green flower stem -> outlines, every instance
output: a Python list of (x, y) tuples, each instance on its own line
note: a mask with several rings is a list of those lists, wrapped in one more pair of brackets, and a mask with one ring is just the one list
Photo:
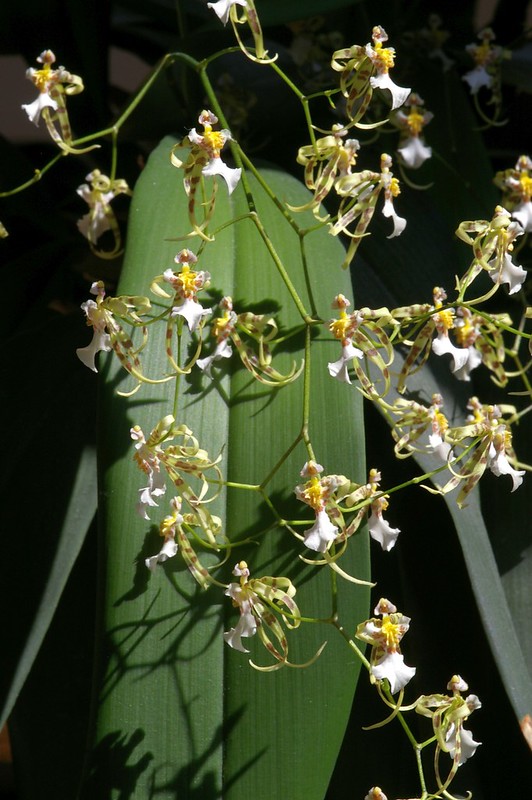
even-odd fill
[(303, 432), (301, 432), (294, 440), (292, 443), (266, 476), (261, 483), (258, 488), (262, 491), (272, 479), (276, 473), (291, 453), (303, 438)]
[[(257, 214), (255, 201), (248, 181), (240, 149), (232, 142), (231, 147), (235, 162), (242, 170), (242, 181), (250, 212), (250, 216), (263, 240), (296, 306), (304, 321), (309, 324), (312, 320), (305, 308), (287, 272)], [(229, 127), (219, 103), (211, 83), (206, 73), (207, 62), (201, 62), (200, 69), (200, 78), (212, 108), (223, 126)]]
[(337, 619), (333, 619), (331, 623), (335, 628), (339, 632), (356, 655), (368, 671), (370, 671), (370, 663), (354, 640), (353, 640), (338, 621)]
[(305, 308), (290, 278), (286, 269), (276, 251), (273, 244), (256, 212), (252, 212), (250, 216), (266, 246), (278, 271), (290, 294), (298, 311), (304, 322), (308, 325), (314, 324), (315, 321)]
[(472, 302), (463, 302), (452, 304), (449, 307), (464, 307), (469, 309), (472, 313), (481, 317), (488, 322), (495, 324), (498, 329), (514, 334), (519, 337), (531, 339), (532, 335), (498, 320), (494, 319), (490, 314), (479, 309), (472, 305)]
[(303, 418), (301, 436), (305, 443), (310, 460), (316, 461), (312, 446), (310, 441), (308, 429), (310, 417), (310, 390), (311, 368), (310, 347), (311, 343), (310, 334), (310, 326), (308, 326), (306, 331), (305, 340), (305, 355), (303, 389)]
[(236, 149), (239, 154), (241, 164), (245, 165), (255, 177), (263, 189), (287, 221), (300, 237), (302, 234), (301, 229), (289, 212), (285, 204), (280, 201), (275, 193), (271, 189), (260, 173), (256, 168), (253, 163), (239, 147)]
[(64, 152), (59, 152), (41, 169), (36, 169), (32, 178), (17, 187), (13, 189), (2, 192), (0, 192), (0, 197), (8, 197), (23, 191), (39, 181), (65, 154)]
[(308, 99), (297, 87), (279, 67), (275, 61), (270, 66), (291, 90), (301, 102), (303, 109), (308, 129), (310, 141), (314, 147), (316, 142), (312, 120), (310, 112), (309, 103)]

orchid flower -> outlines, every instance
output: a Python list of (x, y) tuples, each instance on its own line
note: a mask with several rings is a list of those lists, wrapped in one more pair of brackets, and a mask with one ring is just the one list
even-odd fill
[[(300, 611), (293, 598), (297, 590), (288, 578), (263, 577), (258, 579), (250, 579), (250, 571), (245, 561), (240, 561), (234, 567), (233, 574), (240, 581), (229, 583), (224, 594), (231, 598), (234, 607), (239, 609), (240, 617), (237, 625), (223, 634), (225, 642), (232, 648), (245, 653), (249, 652), (242, 642), (242, 638), (250, 638), (257, 633), (262, 643), (277, 662), (274, 666), (260, 667), (251, 662), (252, 666), (262, 671), (272, 671), (286, 665), (290, 666), (288, 659), (288, 643), (282, 627), (276, 615), (277, 612), (288, 629), (298, 628), (300, 621)], [(275, 642), (271, 639), (269, 633), (273, 634)], [(285, 616), (285, 612), (290, 613), (290, 618)]]
[(401, 653), (400, 642), (409, 628), (410, 618), (398, 613), (396, 606), (382, 597), (374, 610), (375, 615), (382, 615), (382, 619), (372, 618), (358, 625), (356, 633), (357, 638), (372, 645), (370, 660), (370, 675), (372, 683), (388, 680), (392, 695), (402, 690), (415, 674), (416, 668), (407, 666)]
[(323, 466), (310, 459), (304, 466), (300, 473), (301, 477), (309, 479), (303, 484), (296, 486), (295, 493), (300, 501), (310, 506), (315, 513), (315, 523), (303, 533), (303, 540), (306, 547), (317, 552), (325, 553), (339, 534), (339, 529), (331, 521), (326, 509), (327, 503), (339, 484), (335, 476), (319, 477), (323, 470)]
[[(210, 2), (206, 5), (212, 9), (224, 25), (230, 20), (238, 43), (243, 53), (253, 61), (260, 63), (271, 63), (277, 59), (277, 55), (270, 58), (264, 44), (262, 29), (255, 5), (253, 0), (218, 0), (214, 2)], [(238, 26), (247, 24), (254, 41), (254, 52), (245, 46), (239, 33)]]
[(391, 122), (400, 129), (400, 143), (397, 150), (402, 164), (411, 169), (417, 169), (428, 159), (432, 156), (432, 149), (425, 145), (422, 133), (424, 127), (433, 119), (433, 113), (424, 110), (424, 102), (419, 95), (412, 93), (405, 102), (404, 107), (407, 111), (400, 109), (396, 110), (391, 117)]
[(74, 95), (83, 91), (84, 87), (81, 77), (69, 73), (64, 67), (60, 66), (53, 70), (52, 66), (56, 60), (55, 54), (49, 49), (43, 51), (36, 60), (43, 66), (39, 69), (29, 68), (26, 72), (26, 76), (35, 86), (39, 92), (37, 99), (31, 103), (22, 106), (31, 121), (37, 126), (42, 115), (52, 140), (66, 153), (86, 153), (99, 145), (92, 145), (86, 148), (73, 148), (72, 143), (72, 134), (65, 100), (66, 96)]
[[(400, 183), (391, 170), (392, 160), (388, 154), (382, 153), (380, 161), (380, 172), (366, 171), (349, 174), (337, 179), (336, 184), (336, 191), (343, 198), (338, 210), (336, 223), (330, 225), (329, 233), (334, 236), (343, 233), (352, 240), (342, 266), (346, 269), (353, 258), (373, 216), (379, 196), (383, 194), (384, 202), (382, 212), (383, 216), (392, 219), (394, 229), (388, 238), (393, 238), (400, 235), (406, 227), (406, 219), (400, 217), (395, 211), (394, 200), (400, 193)], [(350, 229), (355, 222), (355, 228)]]
[[(388, 495), (382, 494), (372, 501), (370, 506), (371, 512), (368, 521), (368, 528), (371, 538), (378, 542), (384, 551), (389, 552), (394, 546), (401, 529), (393, 529), (390, 525), (383, 517), (383, 513), (388, 507)], [(381, 479), (381, 473), (375, 469), (371, 469), (369, 475), (370, 497), (378, 493)]]
[(446, 438), (456, 451), (456, 447), (469, 447), (468, 456), (462, 460), (460, 469), (453, 469), (453, 477), (442, 487), (433, 488), (425, 487), (430, 493), (446, 494), (460, 485), (461, 489), (457, 497), (457, 505), (462, 508), (468, 496), (488, 467), (495, 476), (508, 475), (512, 478), (512, 493), (522, 484), (525, 470), (519, 470), (511, 464), (517, 461), (512, 445), (512, 437), (510, 425), (503, 419), (501, 408), (496, 405), (482, 405), (476, 396), (469, 399), (468, 408), (472, 413), (468, 417), (465, 425), (448, 429)]
[[(290, 371), (286, 374), (282, 374), (271, 365), (272, 360), (270, 346), (274, 344), (278, 329), (274, 319), (265, 315), (259, 315), (248, 312), (238, 314), (234, 313), (232, 298), (227, 296), (221, 300), (222, 316), (214, 320), (212, 331), (217, 343), (213, 354), (197, 360), (197, 364), (210, 378), (214, 362), (232, 356), (232, 350), (229, 340), (233, 342), (244, 366), (261, 383), (272, 386), (283, 386), (297, 379), (303, 368), (303, 362), (298, 369), (294, 361)], [(241, 333), (258, 343), (257, 354), (243, 342)]]
[(134, 425), (130, 430), (131, 437), (134, 442), (135, 452), (134, 459), (137, 465), (147, 477), (148, 485), (139, 490), (139, 501), (137, 505), (137, 512), (145, 519), (149, 519), (147, 509), (151, 507), (158, 507), (156, 499), (164, 495), (166, 491), (166, 473), (162, 459), (163, 453), (161, 445), (171, 428), (175, 419), (171, 416), (167, 416), (156, 425), (146, 441), (144, 433), (139, 425)]
[(203, 318), (212, 313), (211, 309), (204, 308), (198, 301), (196, 296), (198, 292), (208, 287), (210, 283), (210, 273), (202, 270), (197, 272), (192, 268), (197, 262), (197, 256), (188, 249), (184, 249), (173, 258), (175, 263), (181, 265), (180, 273), (168, 268), (163, 274), (164, 281), (170, 284), (175, 293), (170, 318), (180, 316), (185, 319), (190, 331), (196, 331), (203, 323)]
[(437, 336), (432, 342), (432, 351), (439, 356), (446, 354), (450, 354), (452, 363), (451, 369), (453, 373), (463, 370), (468, 362), (470, 354), (468, 348), (458, 347), (452, 344), (449, 335), (449, 330), (454, 329), (454, 313), (452, 309), (442, 310), (443, 302), (448, 298), (445, 291), (437, 286), (434, 290), (434, 309), (442, 309), (433, 315), (432, 319), (434, 323)]
[(455, 62), (443, 51), (443, 46), (448, 39), (450, 35), (449, 31), (441, 29), (442, 21), (440, 16), (434, 13), (429, 15), (428, 20), (428, 28), (424, 28), (419, 32), (422, 40), (428, 50), (428, 58), (436, 59), (441, 62), (443, 71), (447, 72)]
[(313, 196), (309, 202), (301, 206), (296, 207), (290, 206), (291, 210), (298, 211), (303, 211), (311, 208), (318, 219), (325, 220), (329, 217), (320, 217), (321, 204), (336, 185), (338, 180), (351, 174), (356, 162), (360, 144), (357, 139), (344, 139), (348, 132), (340, 123), (332, 126), (332, 133), (316, 140), (314, 144), (301, 147), (298, 152), (297, 162), (305, 167), (304, 178), (306, 187), (313, 192)]
[[(466, 46), (466, 50), (475, 63), (475, 67), (464, 75), (463, 79), (469, 86), (477, 112), (488, 125), (496, 124), (502, 107), (502, 61), (511, 57), (511, 51), (494, 44), (495, 36), (491, 28), (486, 28), (478, 33), (481, 44), (472, 43)], [(490, 115), (486, 114), (479, 104), (479, 96), (481, 88), (487, 90), (488, 94), (487, 104), (491, 107), (492, 111)]]
[[(230, 131), (226, 129), (219, 131), (213, 130), (213, 126), (217, 124), (218, 119), (210, 110), (203, 110), (198, 119), (199, 123), (203, 126), (203, 132), (199, 134), (194, 127), (181, 143), (173, 147), (171, 153), (171, 163), (178, 168), (184, 168), (184, 187), (189, 199), (189, 217), (194, 233), (204, 239), (209, 240), (208, 236), (204, 233), (204, 229), (209, 223), (213, 213), (217, 186), (216, 177), (221, 176), (225, 181), (229, 195), (234, 191), (240, 179), (241, 173), (241, 168), (231, 168), (221, 159), (221, 151), (227, 142), (233, 141)], [(200, 204), (204, 207), (204, 218), (202, 222), (197, 221), (195, 213), (197, 190), (202, 177), (215, 177), (210, 199)], [(185, 162), (181, 161), (174, 152), (180, 147), (190, 147), (190, 153)]]
[[(450, 459), (451, 446), (445, 439), (449, 424), (447, 418), (442, 412), (443, 400), (440, 394), (434, 393), (430, 407), (412, 400), (397, 399), (393, 405), (387, 408), (398, 418), (392, 429), (392, 435), (395, 442), (394, 451), (397, 458), (406, 458), (417, 452), (424, 453), (428, 452), (433, 453), (446, 463)], [(419, 442), (426, 433), (428, 443), (421, 447)]]
[(394, 48), (386, 48), (382, 45), (389, 38), (381, 26), (374, 26), (372, 33), (372, 42), (364, 46), (355, 45), (349, 48), (344, 48), (334, 52), (331, 63), (333, 70), (340, 72), (340, 88), (346, 100), (346, 110), (352, 124), (358, 125), (359, 121), (366, 111), (375, 88), (389, 91), (392, 99), (392, 109), (398, 108), (405, 102), (410, 90), (396, 85), (390, 77), (389, 70), (394, 66), (395, 52)]
[(369, 791), (367, 795), (365, 796), (364, 800), (387, 800), (387, 797), (382, 790), (378, 787), (372, 787)]
[[(146, 565), (152, 572), (156, 569), (158, 563), (162, 563), (174, 556), (179, 552), (188, 569), (201, 588), (206, 589), (212, 584), (213, 580), (208, 569), (203, 566), (189, 541), (185, 528), (198, 527), (203, 528), (204, 524), (198, 507), (191, 503), (191, 511), (187, 513), (182, 513), (182, 498), (178, 496), (172, 499), (170, 503), (172, 513), (164, 517), (159, 527), (159, 531), (164, 540), (161, 549), (158, 554), (144, 560)], [(211, 517), (211, 527), (215, 528), (214, 532), (219, 533), (221, 529), (221, 519)]]
[[(77, 224), (80, 231), (88, 240), (91, 248), (97, 255), (108, 258), (113, 258), (120, 254), (121, 244), (121, 238), (119, 226), (114, 212), (110, 204), (115, 197), (121, 194), (131, 195), (132, 193), (124, 179), (111, 180), (96, 169), (86, 176), (86, 183), (78, 187), (77, 193), (89, 206), (89, 212), (80, 219)], [(97, 242), (105, 231), (111, 231), (114, 238), (114, 247), (110, 250), (101, 250), (97, 248)]]
[[(329, 329), (336, 339), (340, 340), (342, 347), (342, 354), (339, 360), (327, 363), (329, 374), (341, 382), (351, 383), (348, 368), (352, 364), (360, 384), (359, 389), (367, 397), (371, 399), (379, 398), (386, 394), (390, 387), (390, 376), (388, 368), (394, 358), (393, 347), (387, 334), (377, 320), (372, 319), (369, 309), (357, 310), (348, 315), (347, 310), (351, 303), (344, 295), (339, 294), (333, 300), (332, 307), (339, 310), (339, 318), (329, 321)], [(364, 358), (380, 372), (384, 383), (381, 393), (377, 388), (376, 383), (363, 369), (359, 360)]]
[(384, 48), (382, 44), (388, 40), (388, 36), (385, 31), (381, 26), (374, 26), (372, 34), (372, 38), (373, 44), (367, 44), (365, 49), (366, 53), (373, 65), (375, 73), (370, 79), (370, 85), (374, 88), (386, 89), (390, 92), (392, 99), (392, 110), (401, 106), (406, 100), (411, 90), (409, 89), (397, 86), (391, 79), (389, 75), (389, 69), (394, 66), (395, 52), (394, 48)]
[[(189, 374), (197, 360), (202, 348), (201, 334), (205, 323), (205, 318), (212, 313), (212, 309), (203, 307), (197, 296), (201, 291), (208, 288), (210, 284), (210, 275), (208, 271), (194, 269), (199, 259), (190, 249), (182, 249), (174, 258), (174, 263), (180, 266), (179, 271), (169, 268), (152, 280), (151, 291), (159, 297), (172, 302), (162, 316), (167, 316), (166, 345), (166, 355), (174, 374)], [(178, 341), (182, 334), (182, 323), (184, 319), (191, 334), (198, 334), (195, 350), (187, 363), (183, 365), (174, 350), (174, 330), (178, 320), (177, 335)], [(171, 288), (172, 294), (168, 294), (165, 287), (166, 283)]]
[(502, 190), (504, 195), (504, 204), (509, 210), (513, 218), (519, 222), (526, 234), (532, 232), (532, 158), (522, 154), (518, 159), (514, 169), (497, 172), (494, 181)]
[[(428, 319), (417, 332), (402, 366), (397, 385), (398, 391), (402, 394), (405, 390), (407, 377), (421, 368), (428, 358), (432, 350), (438, 357), (445, 354), (451, 355), (451, 369), (453, 373), (459, 373), (466, 365), (470, 356), (469, 348), (465, 347), (458, 347), (450, 340), (449, 331), (453, 329), (455, 324), (455, 314), (453, 309), (444, 309), (443, 304), (447, 297), (446, 293), (442, 287), (435, 287), (433, 291), (433, 305), (420, 307), (411, 311), (421, 314), (428, 314)], [(391, 312), (393, 317), (398, 316), (406, 310), (401, 308)]]
[(76, 349), (76, 354), (87, 367), (97, 373), (94, 356), (101, 351), (106, 352), (113, 349), (125, 369), (140, 382), (162, 382), (148, 379), (142, 372), (139, 355), (147, 340), (147, 332), (143, 327), (143, 339), (140, 347), (134, 348), (131, 338), (124, 330), (116, 318), (122, 319), (132, 325), (142, 326), (141, 316), (151, 309), (148, 298), (136, 296), (105, 297), (105, 289), (102, 280), (92, 283), (90, 292), (96, 296), (96, 300), (90, 299), (81, 305), (87, 320), (87, 325), (93, 328), (93, 338), (88, 346)]
[(501, 47), (492, 44), (495, 38), (495, 34), (491, 28), (485, 28), (477, 34), (481, 42), (480, 44), (472, 43), (466, 46), (466, 51), (475, 62), (475, 67), (464, 75), (463, 79), (469, 85), (471, 94), (477, 94), (482, 87), (491, 88), (494, 78), (494, 69), (503, 57), (504, 52)]
[[(139, 426), (134, 426), (131, 430), (131, 435), (136, 444), (135, 460), (138, 466), (148, 477), (148, 487), (139, 490), (140, 499), (138, 510), (142, 517), (147, 518), (147, 507), (157, 505), (153, 498), (164, 494), (167, 477), (178, 490), (184, 501), (191, 505), (198, 515), (199, 523), (203, 529), (210, 544), (216, 544), (215, 536), (219, 528), (218, 520), (201, 507), (217, 495), (207, 498), (209, 483), (206, 474), (212, 470), (217, 481), (222, 479), (218, 464), (222, 457), (211, 459), (208, 453), (200, 447), (198, 441), (186, 425), (175, 426), (173, 416), (167, 415), (153, 428), (147, 439)], [(193, 490), (190, 485), (192, 475), (200, 484), (200, 491)]]
[(172, 513), (164, 518), (160, 525), (160, 534), (164, 539), (162, 547), (158, 554), (145, 559), (146, 566), (153, 572), (155, 570), (158, 563), (163, 563), (170, 558), (174, 557), (178, 551), (178, 545), (175, 539), (177, 526), (183, 523), (183, 517), (180, 512), (182, 502), (180, 497), (176, 497), (171, 500)]
[[(514, 294), (520, 289), (527, 275), (526, 270), (512, 262), (511, 257), (515, 240), (523, 234), (523, 228), (517, 220), (511, 221), (510, 212), (501, 206), (496, 206), (492, 220), (479, 220), (462, 222), (456, 231), (456, 235), (463, 241), (472, 246), (474, 257), (470, 267), (459, 282), (458, 286), (461, 296), (476, 277), (483, 270), (487, 271), (491, 279), (497, 287), (502, 284), (509, 284), (509, 294)], [(476, 301), (483, 300), (486, 295)]]
[[(481, 707), (481, 703), (478, 697), (472, 694), (462, 697), (462, 693), (468, 691), (468, 685), (460, 675), (453, 675), (447, 686), (448, 690), (452, 691), (452, 696), (440, 694), (423, 695), (418, 698), (415, 708), (416, 712), (431, 719), (437, 746), (435, 757), (436, 775), (439, 787), (447, 786), (459, 767), (464, 764), (466, 760), (473, 756), (480, 743), (475, 741), (470, 731), (463, 726), (473, 712)], [(445, 782), (440, 778), (439, 769), (439, 757), (441, 752), (448, 753), (453, 763), (450, 773)]]

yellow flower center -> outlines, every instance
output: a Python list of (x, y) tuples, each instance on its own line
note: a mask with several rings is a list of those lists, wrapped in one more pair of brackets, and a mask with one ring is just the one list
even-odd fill
[(402, 637), (401, 626), (394, 622), (392, 617), (389, 615), (384, 615), (382, 620), (381, 631), (384, 635), (386, 640), (386, 649), (390, 651), (396, 651)]
[(345, 310), (340, 310), (340, 315), (339, 319), (331, 321), (329, 328), (334, 337), (340, 340), (343, 340), (347, 338), (347, 332), (351, 322), (348, 315)]
[(390, 191), (393, 197), (397, 197), (400, 193), (401, 192), (399, 180), (397, 178), (393, 177), (392, 176), (390, 183)]
[(211, 152), (213, 157), (220, 157), (220, 152), (224, 145), (224, 139), (223, 134), (219, 131), (213, 131), (211, 125), (205, 125), (204, 128), (203, 139), (206, 146)]
[(374, 63), (379, 72), (388, 72), (388, 70), (394, 66), (394, 57), (395, 53), (393, 48), (384, 48), (381, 41), (377, 41), (374, 46), (375, 54), (374, 59)]
[(41, 93), (47, 93), (49, 90), (49, 84), (53, 77), (54, 70), (52, 70), (50, 64), (46, 63), (43, 68), (34, 72), (32, 79), (34, 85), (38, 88)]
[(418, 136), (422, 130), (424, 126), (424, 118), (415, 107), (409, 113), (407, 118), (406, 123), (410, 132), (414, 136)]
[(532, 194), (532, 179), (527, 172), (523, 172), (519, 179), (522, 197), (525, 202), (530, 202)]
[(230, 320), (230, 312), (226, 312), (226, 314), (222, 317), (216, 318), (212, 327), (212, 332), (215, 337), (220, 337), (224, 332), (227, 327)]
[(461, 346), (467, 346), (471, 343), (472, 337), (474, 342), (475, 327), (474, 327), (469, 320), (465, 320), (463, 325), (461, 325), (455, 328), (455, 335), (458, 342)]
[(159, 532), (161, 536), (166, 538), (173, 533), (172, 529), (175, 525), (177, 520), (177, 511), (173, 514), (165, 517), (160, 524), (160, 530)]
[(185, 263), (178, 277), (179, 282), (182, 288), (182, 293), (187, 297), (192, 297), (197, 293), (196, 281), (198, 273), (190, 269), (189, 265)]
[(483, 43), (476, 47), (473, 56), (475, 63), (479, 66), (484, 66), (487, 62), (491, 54), (491, 45), (486, 39)]
[(454, 314), (452, 310), (448, 309), (449, 310), (440, 311), (437, 316), (441, 327), (447, 330), (454, 328)]
[(322, 510), (323, 506), (323, 495), (324, 491), (318, 476), (314, 476), (305, 486), (304, 495), (306, 502), (316, 511)]
[(434, 420), (437, 426), (440, 433), (443, 434), (448, 428), (448, 422), (446, 416), (442, 412), (436, 411), (434, 415)]

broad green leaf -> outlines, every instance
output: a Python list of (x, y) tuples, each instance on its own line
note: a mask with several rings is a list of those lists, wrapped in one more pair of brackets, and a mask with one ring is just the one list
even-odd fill
[[(335, 630), (323, 624), (308, 624), (289, 634), (290, 662), (307, 662), (325, 640), (329, 642), (317, 662), (305, 670), (285, 669), (267, 675), (251, 669), (245, 655), (228, 649), (221, 635), (237, 622), (222, 589), (199, 590), (178, 555), (151, 575), (142, 562), (161, 548), (155, 525), (166, 512), (163, 498), (150, 524), (137, 517), (134, 508), (144, 477), (133, 464), (129, 428), (138, 423), (147, 434), (155, 423), (172, 409), (174, 385), (144, 386), (128, 401), (113, 392), (131, 387), (114, 365), (106, 365), (102, 404), (101, 460), (103, 495), (102, 517), (102, 669), (93, 760), (85, 786), (85, 797), (106, 796), (127, 787), (132, 796), (226, 798), (244, 794), (261, 800), (281, 793), (292, 798), (323, 798), (340, 746), (358, 674), (358, 661)], [(294, 447), (302, 425), (302, 378), (273, 392), (250, 378), (234, 354), (230, 370), (215, 368), (212, 383), (196, 369), (180, 381), (177, 421), (186, 423), (212, 458), (222, 452), (222, 468), (227, 481), (251, 484), (264, 480), (286, 453), (284, 461), (266, 488), (273, 503), (288, 520), (307, 516), (292, 494), (307, 456), (301, 442)], [(152, 155), (133, 196), (129, 239), (119, 294), (145, 294), (152, 278), (172, 265), (174, 254), (185, 245), (196, 249), (196, 241), (167, 241), (189, 230), (181, 176), (168, 162), (172, 140), (166, 139)], [(230, 488), (221, 493), (211, 511), (221, 516), (232, 541), (255, 535), (260, 546), (234, 547), (226, 565), (214, 574), (228, 584), (233, 564), (245, 556), (253, 575), (289, 575), (298, 587), (297, 600), (304, 616), (330, 616), (331, 571), (305, 566), (298, 557), (302, 547), (285, 531), (266, 530), (273, 518), (255, 491)], [(212, 301), (231, 293), (237, 310), (271, 311), (286, 332), (301, 324), (301, 318), (250, 218), (218, 231), (215, 242), (206, 246), (198, 266), (211, 272)], [(360, 482), (364, 481), (362, 417), (358, 393), (328, 377), (327, 361), (338, 358), (338, 347), (321, 328), (311, 347), (310, 433), (317, 459), (327, 471), (343, 473)], [(340, 270), (343, 248), (325, 232), (305, 238), (306, 271), (300, 257), (299, 238), (254, 179), (252, 189), (263, 223), (305, 306), (321, 319), (329, 319), (331, 301), (339, 291), (350, 294), (349, 278)], [(349, 631), (367, 615), (367, 589), (340, 580), (338, 586), (339, 616)], [(214, 228), (249, 211), (241, 185), (229, 199), (223, 185), (219, 188)], [(309, 195), (294, 179), (266, 168), (262, 173), (281, 200), (303, 205)], [(367, 542), (364, 534), (354, 537), (341, 564), (351, 574), (367, 579)], [(274, 352), (274, 363), (282, 371), (301, 358), (301, 336)], [(151, 346), (148, 373), (153, 376), (165, 370), (164, 350)], [(256, 637), (250, 641), (251, 657), (259, 664), (271, 663)], [(299, 223), (313, 224), (312, 215), (300, 216)], [(206, 565), (209, 555), (199, 554)]]

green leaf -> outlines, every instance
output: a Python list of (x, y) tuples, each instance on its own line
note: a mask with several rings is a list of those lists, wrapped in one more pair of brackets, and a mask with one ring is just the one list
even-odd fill
[[(177, 555), (151, 575), (142, 562), (161, 548), (155, 525), (164, 514), (164, 500), (149, 524), (135, 515), (134, 506), (143, 477), (133, 463), (128, 429), (138, 423), (146, 433), (173, 407), (173, 385), (145, 386), (129, 400), (116, 396), (115, 389), (130, 388), (114, 366), (107, 366), (103, 390), (101, 456), (104, 501), (102, 509), (104, 610), (102, 624), (102, 665), (107, 665), (101, 681), (93, 760), (85, 786), (85, 797), (105, 796), (115, 788), (142, 797), (181, 798), (254, 796), (258, 800), (276, 795), (322, 799), (339, 750), (359, 670), (359, 662), (335, 630), (323, 624), (307, 624), (288, 634), (291, 663), (307, 662), (327, 639), (326, 649), (316, 663), (304, 670), (286, 669), (263, 675), (249, 667), (246, 656), (226, 647), (221, 634), (237, 622), (222, 589), (199, 590)], [(264, 480), (283, 456), (287, 457), (267, 485), (268, 496), (286, 519), (300, 518), (304, 511), (292, 494), (307, 454), (299, 439), (303, 410), (302, 378), (274, 392), (252, 380), (234, 352), (231, 370), (213, 368), (218, 376), (211, 383), (196, 369), (181, 382), (176, 421), (186, 423), (212, 458), (222, 452), (224, 477), (233, 483), (254, 484)], [(272, 514), (255, 491), (232, 488), (223, 490), (211, 510), (220, 515), (232, 542), (256, 535), (259, 546), (235, 547), (225, 567), (214, 574), (228, 584), (233, 563), (246, 557), (253, 575), (289, 575), (299, 589), (296, 598), (304, 616), (327, 617), (331, 614), (331, 570), (307, 566), (297, 557), (302, 548), (286, 530), (271, 530)], [(181, 175), (168, 163), (172, 140), (166, 139), (152, 155), (133, 196), (128, 244), (119, 294), (143, 294), (153, 277), (171, 265), (177, 250), (197, 243), (167, 241), (189, 231)], [(231, 293), (237, 311), (248, 309), (274, 312), (285, 333), (301, 325), (301, 317), (250, 217), (219, 231), (202, 255), (198, 268), (210, 270), (213, 298)], [(327, 361), (338, 357), (338, 343), (320, 333), (311, 346), (310, 434), (317, 460), (329, 471), (342, 472), (359, 482), (365, 481), (361, 403), (357, 391), (328, 377)], [(329, 319), (332, 299), (339, 290), (350, 294), (349, 278), (340, 270), (343, 248), (324, 231), (305, 238), (306, 266), (301, 258), (299, 237), (254, 179), (251, 184), (261, 219), (306, 308), (320, 319)], [(368, 589), (338, 581), (338, 611), (350, 629), (367, 615)], [(310, 195), (292, 178), (267, 168), (261, 173), (280, 199), (303, 205)], [(214, 227), (249, 212), (241, 185), (229, 199), (224, 186), (219, 187)], [(360, 578), (368, 578), (367, 536), (359, 535), (351, 539), (341, 567)], [(274, 352), (274, 363), (282, 371), (301, 358), (302, 337), (286, 340), (293, 352)], [(149, 375), (165, 371), (164, 347), (157, 353), (156, 342), (150, 351)], [(250, 643), (251, 657), (259, 664), (272, 663), (256, 636)], [(313, 215), (297, 216), (301, 224), (312, 225)], [(326, 287), (334, 274), (334, 290)]]

